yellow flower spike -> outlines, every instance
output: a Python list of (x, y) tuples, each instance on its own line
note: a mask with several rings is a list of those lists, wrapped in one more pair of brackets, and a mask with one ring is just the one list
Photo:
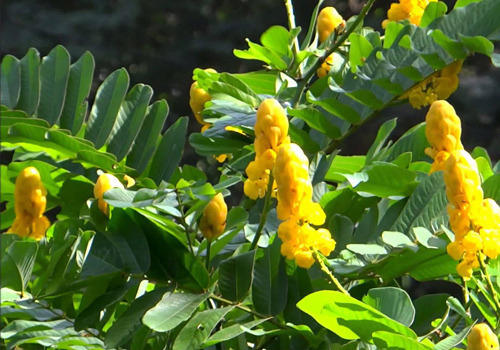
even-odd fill
[(317, 70), (316, 72), (318, 77), (321, 78), (325, 77), (329, 73), (332, 66), (333, 66), (334, 54), (330, 54), (325, 60)]
[(475, 325), (471, 330), (467, 338), (468, 345), (467, 350), (499, 350), (499, 342), (497, 337), (486, 323), (481, 323)]
[(289, 142), (288, 132), (289, 124), (285, 111), (276, 99), (265, 99), (260, 105), (257, 112), (255, 127), (254, 127), (256, 139), (260, 141), (255, 143), (257, 156), (261, 154), (266, 150), (270, 148), (276, 151), (281, 144)]
[(216, 194), (205, 208), (199, 225), (201, 231), (203, 235), (208, 241), (212, 241), (221, 235), (224, 231), (226, 225), (227, 211), (227, 206), (221, 193)]
[(108, 204), (104, 201), (103, 197), (105, 192), (112, 188), (119, 188), (124, 189), (123, 184), (114, 176), (110, 174), (105, 173), (100, 175), (94, 187), (94, 196), (98, 201), (98, 206), (101, 211), (107, 216), (109, 215), (109, 209)]
[(454, 109), (447, 101), (441, 100), (432, 103), (426, 116), (426, 127), (425, 131), (427, 139), (432, 147), (426, 148), (425, 153), (435, 160), (431, 168), (431, 173), (435, 171), (444, 170), (445, 161), (449, 158), (451, 152), (463, 149), (463, 147), (460, 139), (461, 135), (461, 122)]
[(317, 20), (317, 29), (319, 36), (320, 42), (324, 42), (331, 34), (334, 31), (340, 26), (345, 24), (344, 20), (334, 7), (325, 7), (319, 12)]
[(29, 237), (38, 240), (43, 238), (47, 229), (50, 227), (50, 221), (43, 214), (46, 208), (46, 196), (47, 192), (42, 182), (38, 170), (34, 167), (27, 167), (20, 172), (16, 179), (14, 194), (16, 217), (12, 225), (7, 232), (16, 234), (22, 237)]

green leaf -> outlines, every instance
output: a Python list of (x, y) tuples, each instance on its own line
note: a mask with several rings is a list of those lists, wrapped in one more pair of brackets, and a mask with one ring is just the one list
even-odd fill
[(139, 133), (146, 116), (146, 111), (153, 92), (150, 86), (142, 84), (137, 84), (130, 90), (122, 104), (108, 141), (108, 151), (116, 155), (118, 162), (122, 159), (129, 153), (134, 141)]
[(405, 291), (399, 288), (391, 287), (382, 287), (380, 288), (373, 288), (369, 290), (367, 295), (363, 298), (363, 302), (375, 308), (383, 313), (390, 318), (399, 322), (409, 327), (413, 322), (415, 315), (415, 309), (409, 296)]
[(500, 203), (500, 174), (496, 174), (491, 176), (482, 184), (482, 185), (484, 192), (484, 197), (486, 198), (490, 198), (494, 199), (497, 203)]
[(232, 305), (227, 307), (199, 312), (192, 317), (182, 329), (177, 336), (172, 348), (174, 350), (195, 349), (199, 349), (208, 338), (215, 327), (226, 314), (233, 309)]
[(143, 323), (150, 328), (158, 332), (166, 332), (176, 327), (181, 323), (189, 318), (193, 312), (197, 309), (199, 305), (207, 299), (208, 294), (173, 293), (167, 292), (158, 303), (158, 304), (146, 312), (142, 319)]
[(360, 171), (364, 167), (366, 160), (366, 156), (346, 156), (336, 155), (325, 177), (327, 181), (342, 182), (346, 180), (343, 174), (353, 174)]
[(160, 100), (152, 104), (148, 109), (144, 122), (131, 150), (127, 157), (126, 163), (141, 173), (145, 170), (149, 161), (154, 154), (163, 125), (169, 113), (169, 107), (166, 100)]
[(460, 7), (464, 7), (470, 4), (475, 2), (479, 2), (483, 0), (457, 0), (454, 7), (456, 9)]
[(297, 307), (311, 316), (320, 324), (344, 339), (361, 339), (367, 341), (372, 340), (372, 334), (377, 331), (390, 331), (408, 337), (412, 339), (416, 339), (416, 335), (412, 330), (401, 324), (389, 318), (379, 311), (368, 305), (340, 292), (324, 290), (313, 293), (307, 296), (297, 303)]
[(62, 45), (58, 45), (51, 50), (47, 56), (43, 57), (40, 68), (41, 85), (40, 86), (40, 100), (36, 114), (37, 116), (46, 120), (52, 125), (57, 123), (63, 109), (70, 68), (70, 56), (67, 50)]
[(379, 129), (375, 140), (368, 150), (366, 157), (366, 164), (370, 164), (372, 161), (372, 159), (383, 160), (378, 158), (377, 156), (381, 151), (385, 144), (388, 138), (396, 126), (397, 121), (396, 117), (383, 123)]
[(5, 235), (1, 235), (2, 246), (1, 265), (2, 278), (0, 283), (1, 287), (9, 287), (19, 291), (25, 292), (24, 291), (30, 279), (34, 267), (38, 249), (37, 243), (31, 240), (19, 241), (15, 241), (10, 244), (5, 245), (6, 241), (12, 238), (12, 236), (4, 239)]
[(411, 229), (414, 227), (433, 227), (437, 229), (442, 225), (447, 225), (447, 219), (446, 208), (447, 202), (442, 172), (435, 172), (424, 179), (413, 192), (398, 218), (392, 226), (390, 230), (402, 232), (408, 235), (412, 235)]
[(378, 331), (373, 333), (373, 340), (376, 346), (381, 349), (400, 350), (430, 350), (434, 348), (428, 346), (418, 342), (417, 340), (391, 332), (385, 331)]
[(156, 183), (160, 183), (163, 180), (168, 181), (179, 164), (182, 157), (183, 152), (186, 139), (186, 135), (188, 123), (188, 117), (181, 117), (165, 132), (152, 160), (148, 176), (149, 175)]
[(413, 303), (416, 311), (415, 318), (412, 328), (417, 334), (421, 335), (425, 334), (433, 329), (431, 322), (438, 318), (442, 318), (445, 313), (447, 308), (446, 301), (449, 295), (447, 294), (429, 294), (415, 299)]
[(201, 348), (205, 348), (237, 337), (242, 334), (260, 324), (266, 321), (268, 319), (259, 319), (251, 321), (241, 324), (238, 323), (224, 328), (218, 331), (208, 338), (201, 346)]
[(348, 40), (350, 41), (351, 45), (349, 52), (349, 60), (351, 65), (351, 69), (355, 71), (356, 67), (363, 64), (368, 56), (370, 55), (373, 50), (373, 47), (369, 40), (362, 35), (355, 33), (351, 33)]
[(20, 64), (19, 60), (15, 57), (11, 55), (5, 55), (1, 62), (0, 69), (1, 74), (0, 77), (0, 100), (2, 104), (10, 108), (14, 108), (18, 102), (19, 97), (20, 93), (21, 79), (21, 73)]
[(284, 260), (281, 256), (280, 251), (281, 241), (275, 236), (273, 243), (266, 248), (263, 255), (256, 259), (253, 272), (252, 294), (252, 298), (256, 311), (265, 315), (277, 315), (286, 307), (287, 283), (287, 279)]
[(88, 305), (83, 310), (79, 310), (78, 315), (75, 320), (74, 326), (76, 330), (82, 330), (91, 327), (96, 327), (101, 319), (101, 314), (105, 309), (110, 307), (124, 298), (129, 289), (137, 285), (137, 280), (132, 279), (128, 282), (117, 286), (113, 288), (108, 289), (103, 293), (98, 296)]
[(215, 154), (217, 155), (227, 153), (235, 153), (239, 151), (248, 144), (248, 143), (236, 138), (210, 137), (206, 137), (199, 133), (191, 133), (189, 137), (189, 142), (198, 154), (206, 156)]
[(441, 341), (435, 345), (434, 350), (449, 350), (453, 349), (456, 345), (460, 344), (466, 337), (468, 334), (470, 330), (474, 325), (469, 325), (456, 334), (448, 337)]
[(165, 293), (165, 288), (159, 288), (147, 293), (136, 299), (132, 302), (125, 312), (120, 315), (109, 329), (106, 334), (105, 342), (108, 347), (113, 348), (121, 346), (130, 340), (138, 329), (142, 326), (142, 319), (145, 313), (152, 308), (158, 303)]
[(222, 296), (227, 299), (233, 301), (240, 301), (245, 297), (250, 288), (252, 281), (252, 275), (255, 251), (250, 251), (227, 259), (221, 262), (219, 269), (219, 286)]
[(395, 159), (400, 155), (407, 152), (412, 152), (412, 161), (420, 161), (429, 160), (428, 156), (425, 153), (425, 148), (429, 146), (427, 139), (425, 135), (425, 123), (421, 123), (411, 128), (400, 137), (390, 148), (390, 153), (386, 161), (391, 161)]
[(106, 142), (114, 125), (122, 102), (129, 86), (129, 76), (127, 72), (123, 67), (112, 72), (103, 82), (98, 89), (94, 103), (91, 110), (86, 129), (85, 138), (91, 140), (99, 150)]
[(365, 168), (364, 172), (368, 175), (368, 179), (360, 183), (356, 186), (354, 188), (356, 192), (369, 193), (383, 198), (388, 197), (404, 197), (411, 194), (416, 185), (415, 179), (416, 175), (413, 171), (408, 170), (391, 163), (377, 162), (373, 162), (373, 164)]
[(322, 113), (318, 110), (314, 108), (308, 107), (303, 107), (305, 108), (288, 109), (287, 113), (292, 116), (300, 119), (305, 121), (310, 127), (324, 134), (333, 139), (341, 136), (340, 129), (328, 118), (329, 116)]
[(142, 228), (147, 238), (151, 256), (151, 266), (147, 274), (152, 280), (168, 282), (173, 280), (177, 282), (179, 287), (196, 292), (204, 290), (208, 287), (209, 281), (208, 273), (203, 263), (188, 251), (185, 241), (185, 233), (179, 229), (177, 225), (171, 221), (160, 216), (161, 222), (151, 213), (142, 209), (133, 209), (138, 215), (134, 215), (134, 219)]
[(266, 30), (262, 35), (260, 39), (263, 46), (275, 52), (283, 57), (290, 56), (291, 52), (290, 47), (290, 34), (287, 29), (282, 26), (274, 25)]
[(86, 101), (89, 95), (91, 87), (95, 64), (94, 58), (90, 52), (86, 51), (77, 61), (70, 66), (69, 78), (68, 82), (66, 98), (64, 103), (64, 107), (60, 118), (59, 125), (63, 128), (70, 130), (74, 136), (76, 135), (82, 126), (86, 116), (88, 103)]
[(489, 56), (493, 53), (494, 49), (494, 45), (491, 41), (486, 38), (482, 36), (470, 36), (460, 35), (460, 40), (464, 45), (468, 49), (473, 52), (477, 52)]
[(447, 5), (443, 2), (440, 1), (436, 2), (429, 2), (429, 3), (425, 9), (424, 14), (423, 14), (419, 25), (422, 27), (426, 27), (436, 19), (442, 17), (447, 11)]
[(255, 71), (239, 74), (231, 74), (249, 86), (256, 94), (269, 95), (274, 95), (276, 91), (275, 86), (278, 74), (278, 72), (268, 71)]
[(40, 56), (38, 51), (34, 48), (30, 48), (24, 57), (20, 60), (21, 76), (21, 87), (19, 99), (16, 108), (23, 110), (29, 115), (32, 115), (36, 110), (38, 106), (40, 95)]

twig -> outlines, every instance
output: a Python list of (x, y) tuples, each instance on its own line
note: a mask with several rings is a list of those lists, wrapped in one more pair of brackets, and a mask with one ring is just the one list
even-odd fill
[(349, 294), (331, 272), (325, 264), (323, 256), (322, 257), (318, 251), (314, 250), (314, 255), (316, 260), (319, 264), (321, 268), (321, 269), (330, 279), (335, 285), (336, 286), (338, 290), (347, 295), (349, 295)]
[(334, 45), (324, 53), (306, 73), (304, 78), (300, 80), (300, 81), (297, 87), (297, 93), (292, 103), (292, 106), (296, 106), (300, 101), (304, 93), (306, 86), (308, 86), (310, 79), (312, 78), (316, 71), (329, 55), (336, 51), (348, 38), (350, 34), (354, 31), (364, 18), (372, 6), (375, 0), (368, 0), (352, 25), (336, 40)]
[(259, 225), (256, 232), (250, 247), (250, 251), (251, 250), (255, 249), (257, 245), (263, 229), (266, 221), (270, 205), (272, 189), (273, 189), (274, 178), (272, 174), (269, 175), (269, 180), (266, 192), (264, 199), (264, 205), (262, 214), (260, 220)]

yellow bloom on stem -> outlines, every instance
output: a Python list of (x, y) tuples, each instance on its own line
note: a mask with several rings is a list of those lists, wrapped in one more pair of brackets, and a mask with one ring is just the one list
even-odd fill
[(256, 116), (256, 122), (254, 127), (255, 135), (254, 147), (256, 153), (255, 160), (249, 163), (246, 169), (246, 173), (248, 177), (244, 184), (244, 191), (247, 196), (253, 199), (261, 198), (265, 196), (269, 181), (269, 177), (275, 161), (278, 148), (281, 144), (289, 143), (288, 130), (289, 125), (285, 110), (281, 106), (277, 100), (271, 99), (266, 99), (259, 106)]
[(386, 29), (386, 27), (390, 21), (398, 21), (408, 19), (412, 24), (419, 25), (424, 12), (426, 8), (430, 2), (435, 2), (438, 0), (399, 0), (399, 3), (392, 3), (387, 13), (387, 19), (382, 22), (382, 27)]
[(413, 87), (407, 92), (400, 97), (400, 99), (408, 98), (409, 102), (413, 108), (419, 109), (433, 103), (434, 101), (447, 99), (458, 87), (459, 83), (458, 75), (462, 67), (463, 59), (450, 64), (448, 66), (428, 77)]
[(104, 193), (112, 188), (119, 188), (124, 189), (123, 184), (114, 176), (110, 174), (104, 173), (99, 176), (94, 187), (94, 196), (97, 200), (99, 209), (107, 216), (109, 215), (109, 207), (107, 202), (103, 199)]
[(203, 121), (202, 113), (205, 103), (211, 100), (211, 96), (207, 91), (203, 89), (198, 86), (198, 82), (196, 81), (192, 83), (190, 90), (190, 97), (189, 104), (196, 119), (202, 126), (209, 124)]
[(47, 192), (42, 182), (38, 170), (34, 167), (27, 167), (21, 171), (16, 179), (14, 194), (16, 217), (12, 225), (7, 232), (16, 234), (22, 237), (29, 237), (38, 240), (42, 239), (50, 225), (48, 218), (43, 215), (46, 207), (46, 196)]
[(426, 126), (425, 133), (431, 147), (425, 149), (425, 153), (435, 160), (431, 169), (431, 173), (435, 171), (443, 170), (445, 163), (451, 152), (463, 149), (461, 142), (461, 122), (454, 109), (447, 101), (441, 100), (432, 103), (426, 116)]
[(335, 242), (331, 237), (330, 232), (324, 228), (316, 229), (310, 225), (320, 225), (324, 224), (326, 217), (324, 212), (320, 205), (312, 201), (312, 187), (309, 177), (308, 170), (309, 162), (302, 150), (298, 145), (291, 143), (284, 143), (279, 148), (273, 171), (277, 185), (277, 196), (278, 200), (277, 213), (278, 219), (283, 220), (278, 229), (278, 236), (282, 240), (281, 253), (288, 259), (294, 259), (298, 266), (309, 269), (314, 263), (314, 251), (317, 250), (327, 257), (335, 247)]
[(467, 338), (468, 345), (467, 350), (499, 350), (499, 342), (497, 337), (486, 323), (481, 323), (475, 325), (471, 330)]
[(325, 7), (319, 12), (317, 20), (317, 29), (319, 36), (320, 42), (324, 42), (331, 34), (334, 31), (338, 28), (345, 25), (345, 21), (344, 20), (334, 7)]
[(321, 78), (325, 77), (329, 73), (331, 68), (333, 65), (334, 54), (330, 54), (325, 60), (317, 70), (316, 72), (318, 77)]
[[(425, 151), (434, 161), (430, 173), (443, 169), (447, 198), (449, 203), (447, 207), (450, 225), (456, 239), (447, 246), (447, 252), (453, 259), (461, 261), (457, 266), (457, 272), (465, 279), (471, 278), (474, 268), (480, 267), (478, 258), (484, 259), (484, 255), (494, 260), (500, 253), (500, 206), (491, 198), (483, 199), (483, 191), (481, 185), (481, 180), (475, 160), (464, 150), (460, 139), (461, 133), (460, 120), (451, 105), (445, 101), (437, 101), (432, 104), (426, 117), (426, 128), (425, 133), (430, 145)], [(446, 68), (453, 74), (461, 68), (456, 65), (452, 65)]]
[(216, 194), (205, 208), (202, 215), (199, 226), (201, 231), (203, 235), (207, 240), (211, 241), (215, 239), (221, 235), (224, 231), (226, 225), (227, 213), (227, 206), (221, 193)]

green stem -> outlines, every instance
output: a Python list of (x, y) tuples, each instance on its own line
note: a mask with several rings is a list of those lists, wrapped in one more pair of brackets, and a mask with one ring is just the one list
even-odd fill
[(210, 258), (211, 246), (212, 242), (211, 240), (207, 240), (206, 257), (206, 267), (207, 271), (209, 271), (210, 263)]
[[(294, 13), (293, 7), (292, 0), (284, 0), (286, 9), (288, 22), (289, 30), (291, 31), (296, 28), (295, 18)], [(292, 50), (295, 62), (297, 59), (298, 61), (299, 45), (298, 38), (296, 37), (295, 37), (292, 43)], [(301, 71), (300, 64), (298, 68), (299, 72), (299, 76), (301, 75)]]
[(176, 194), (177, 200), (179, 206), (179, 210), (181, 214), (180, 221), (182, 227), (183, 227), (186, 234), (188, 245), (191, 252), (194, 256), (194, 252), (190, 235), (190, 228), (185, 219), (184, 213), (183, 206), (180, 199), (180, 195), (178, 191), (179, 190), (176, 190)]
[(256, 248), (257, 245), (260, 237), (262, 233), (264, 226), (266, 222), (268, 212), (270, 208), (272, 190), (273, 188), (274, 178), (272, 174), (269, 175), (269, 180), (266, 192), (264, 199), (264, 205), (262, 214), (260, 220), (259, 225), (256, 232), (250, 247), (250, 251)]
[(219, 301), (227, 305), (230, 305), (235, 307), (241, 310), (251, 314), (257, 317), (262, 319), (266, 319), (281, 329), (287, 329), (287, 326), (279, 322), (275, 319), (274, 318), (269, 316), (263, 315), (239, 303), (233, 302), (222, 297), (218, 296), (212, 293), (209, 297), (215, 300)]
[(481, 253), (479, 253), (478, 259), (483, 276), (486, 280), (488, 288), (489, 289), (496, 307), (497, 323), (497, 329), (500, 321), (500, 302), (497, 295), (496, 291), (493, 285), (490, 277), (488, 272), (486, 264), (485, 264)]
[(300, 81), (297, 87), (297, 93), (292, 103), (293, 107), (299, 104), (305, 90), (316, 71), (329, 55), (336, 51), (348, 38), (350, 34), (354, 31), (364, 18), (372, 6), (375, 0), (368, 0), (352, 25), (336, 40), (334, 45), (330, 48), (326, 50), (324, 54), (314, 64)]
[(318, 262), (320, 266), (322, 271), (325, 272), (325, 273), (334, 284), (337, 288), (340, 291), (346, 295), (350, 295), (349, 294), (343, 287), (333, 274), (331, 272), (326, 265), (324, 261), (324, 257), (317, 251), (315, 249), (314, 254), (315, 258), (317, 262)]

